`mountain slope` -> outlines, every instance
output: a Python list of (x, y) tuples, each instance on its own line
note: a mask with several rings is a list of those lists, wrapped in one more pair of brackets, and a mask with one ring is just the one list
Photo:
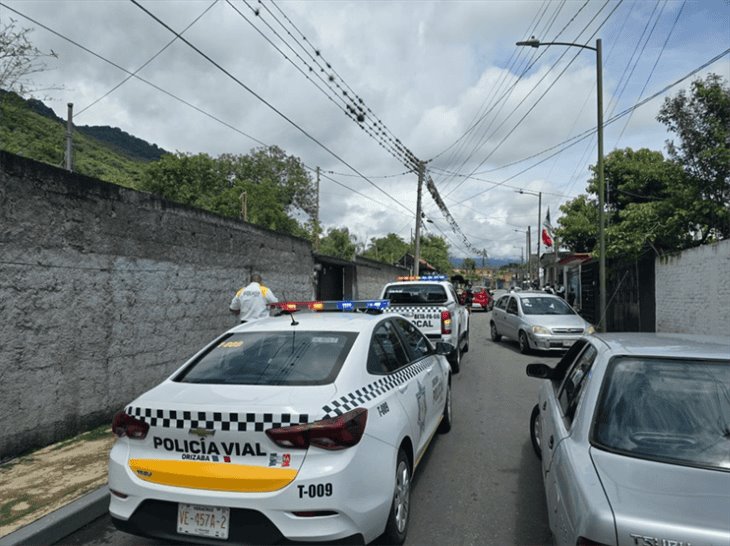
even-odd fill
[[(104, 127), (78, 127), (74, 132), (74, 171), (128, 187), (136, 187), (145, 164), (152, 159), (157, 159), (165, 151), (116, 128)], [(55, 116), (52, 110), (39, 101), (34, 100), (26, 101), (14, 94), (0, 91), (0, 149), (57, 166), (63, 166), (65, 154), (65, 121)]]

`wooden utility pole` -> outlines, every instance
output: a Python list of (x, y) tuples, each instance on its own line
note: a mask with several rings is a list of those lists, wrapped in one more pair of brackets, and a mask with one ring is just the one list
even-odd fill
[(247, 192), (245, 191), (240, 194), (241, 206), (241, 216), (244, 222), (248, 222), (247, 205)]
[(527, 254), (528, 258), (527, 260), (528, 268), (528, 279), (532, 285), (532, 273), (531, 250), (531, 228), (529, 224), (527, 227), (527, 235), (526, 233), (527, 241)]
[(315, 251), (319, 251), (320, 241), (320, 220), (319, 216), (320, 188), (320, 167), (316, 166), (315, 196), (314, 219), (314, 247)]
[(418, 182), (417, 193), (416, 218), (414, 252), (414, 275), (419, 277), (420, 263), (420, 241), (421, 219), (421, 213), (422, 189), (424, 178), (425, 165), (423, 161), (419, 161), (418, 168)]
[(73, 103), (67, 103), (67, 120), (66, 143), (66, 151), (65, 166), (67, 171), (72, 172), (73, 170), (73, 154), (72, 136), (73, 118)]

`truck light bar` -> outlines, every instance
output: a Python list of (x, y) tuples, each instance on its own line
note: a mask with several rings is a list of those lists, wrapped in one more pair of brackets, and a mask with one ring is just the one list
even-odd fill
[(448, 280), (448, 277), (444, 275), (427, 275), (423, 276), (400, 276), (396, 278), (399, 281), (443, 281)]
[(387, 308), (390, 304), (390, 300), (352, 300), (330, 301), (290, 301), (273, 303), (268, 306), (272, 309), (279, 309), (286, 313), (290, 313), (307, 309), (313, 311), (353, 311), (382, 310)]

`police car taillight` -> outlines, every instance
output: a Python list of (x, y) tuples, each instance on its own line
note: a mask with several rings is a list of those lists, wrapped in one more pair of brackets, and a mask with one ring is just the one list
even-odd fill
[(267, 436), (279, 446), (285, 448), (297, 448), (308, 449), (310, 445), (329, 450), (339, 450), (356, 445), (361, 439), (364, 432), (367, 420), (367, 408), (357, 408), (335, 418), (321, 420), (313, 423), (279, 428), (273, 428), (266, 431)]
[(123, 437), (126, 436), (132, 439), (144, 439), (149, 431), (149, 424), (141, 420), (129, 415), (125, 411), (121, 411), (114, 415), (112, 425), (112, 432), (119, 437)]
[(451, 316), (451, 312), (447, 310), (441, 312), (441, 330), (442, 334), (450, 334), (452, 330), (451, 329), (451, 325), (452, 321)]

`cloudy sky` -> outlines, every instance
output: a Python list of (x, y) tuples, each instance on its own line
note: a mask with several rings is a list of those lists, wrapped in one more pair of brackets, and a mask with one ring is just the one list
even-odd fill
[[(37, 47), (57, 53), (35, 83), (63, 88), (46, 92), (57, 115), (66, 118), (66, 102), (74, 102), (77, 124), (112, 125), (173, 152), (245, 153), (262, 143), (278, 145), (310, 167), (321, 167), (321, 218), (325, 226), (347, 226), (362, 241), (394, 231), (407, 240), (415, 223), (416, 178), (402, 149), (422, 160), (467, 242), (453, 230), (425, 188), (423, 204), (428, 234), (447, 235), (453, 256), (474, 255), (473, 249), (484, 249), (493, 257), (520, 257), (528, 224), (534, 231), (538, 218), (538, 197), (516, 191), (542, 192), (542, 216), (549, 206), (554, 224), (560, 204), (585, 191), (589, 165), (595, 164), (596, 58), (592, 51), (558, 46), (531, 48), (514, 44), (533, 35), (544, 41), (576, 42), (594, 46), (598, 37), (603, 43), (605, 116), (607, 120), (689, 74), (730, 47), (730, 4), (729, 0), (397, 1), (390, 2), (211, 0), (137, 0), (150, 14), (131, 1), (0, 0), (0, 20), (17, 19), (23, 27), (35, 28), (30, 37)], [(605, 127), (605, 152), (626, 147), (663, 150), (668, 135), (655, 118), (664, 96), (673, 95), (697, 77), (713, 71), (730, 80), (730, 56), (726, 55), (687, 80)], [(119, 67), (134, 73), (176, 37), (158, 21), (181, 33), (189, 44), (178, 38), (137, 74), (147, 82), (133, 78), (86, 110), (127, 76)], [(589, 136), (557, 154), (561, 143), (585, 132)], [(116, 67), (51, 32), (41, 24), (114, 63)], [(361, 125), (353, 117), (353, 105), (365, 111)]]

